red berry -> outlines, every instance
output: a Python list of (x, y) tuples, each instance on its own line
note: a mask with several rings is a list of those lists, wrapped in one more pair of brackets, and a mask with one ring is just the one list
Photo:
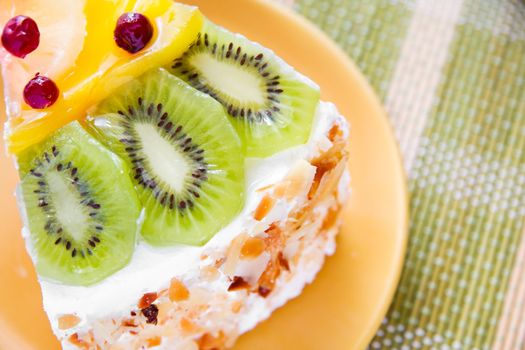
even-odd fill
[(33, 51), (38, 47), (40, 39), (40, 33), (37, 25), (35, 21), (28, 17), (20, 15), (13, 18), (8, 21), (3, 30), (1, 39), (2, 43), (6, 50), (15, 56), (22, 58)]
[(53, 81), (47, 77), (41, 76), (37, 74), (34, 78), (29, 81), (26, 85), (23, 93), (25, 102), (30, 106), (35, 109), (43, 109), (48, 107), (54, 104), (58, 98), (59, 94), (59, 89)]
[(150, 41), (153, 35), (153, 28), (150, 22), (143, 14), (130, 12), (121, 15), (118, 20), (114, 33), (114, 40), (119, 47), (130, 53), (135, 53), (143, 49)]

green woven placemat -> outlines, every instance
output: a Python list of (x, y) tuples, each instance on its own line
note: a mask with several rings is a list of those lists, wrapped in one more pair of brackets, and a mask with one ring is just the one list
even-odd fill
[(525, 24), (525, 2), (516, 0), (282, 0), (314, 22), (345, 49), (367, 77), (383, 101), (399, 142), (409, 177), (411, 220), (408, 253), (399, 287), (387, 317), (370, 345), (370, 349), (470, 349), (525, 350)]

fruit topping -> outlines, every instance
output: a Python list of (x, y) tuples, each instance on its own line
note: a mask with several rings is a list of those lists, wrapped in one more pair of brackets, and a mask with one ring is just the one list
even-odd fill
[(32, 52), (38, 47), (40, 40), (40, 31), (35, 21), (30, 17), (19, 15), (9, 20), (3, 30), (1, 40), (3, 45), (8, 52), (17, 57), (22, 58)]
[(151, 305), (141, 310), (141, 312), (146, 319), (146, 322), (152, 324), (157, 324), (157, 320), (158, 312), (159, 312), (158, 308), (155, 304), (151, 304)]
[(43, 76), (37, 74), (34, 78), (29, 81), (26, 85), (23, 92), (24, 100), (28, 105), (35, 109), (43, 109), (48, 107), (54, 104), (58, 98), (59, 94), (59, 89), (53, 81), (47, 77)]
[[(69, 16), (61, 11), (59, 6), (54, 10), (67, 18), (53, 18), (56, 24), (66, 20), (67, 28), (53, 26), (45, 21), (40, 25), (42, 37), (51, 37), (55, 30), (68, 39), (62, 46), (59, 38), (54, 42), (55, 50), (50, 52), (39, 49), (25, 59), (31, 62), (32, 77), (36, 72), (42, 72), (46, 76), (51, 77), (60, 88), (61, 96), (52, 107), (41, 111), (25, 108), (22, 99), (16, 101), (16, 96), (22, 96), (23, 87), (16, 86), (16, 80), (27, 76), (21, 73), (25, 68), (18, 65), (12, 65), (9, 59), (0, 55), (4, 76), (8, 85), (16, 87), (16, 91), (8, 90), (8, 99), (10, 132), (7, 136), (9, 150), (13, 153), (18, 154), (28, 147), (45, 139), (49, 134), (74, 120), (83, 120), (86, 116), (86, 111), (113, 93), (117, 88), (150, 70), (168, 64), (173, 58), (181, 55), (195, 39), (202, 26), (203, 20), (201, 14), (196, 8), (176, 3), (171, 0), (140, 0), (130, 1), (120, 0), (110, 1), (86, 0), (80, 18), (75, 17), (75, 23), (69, 23)], [(125, 12), (134, 12), (141, 13), (155, 23), (154, 34), (149, 44), (141, 51), (132, 55), (116, 46), (113, 35), (118, 17)], [(54, 53), (69, 53), (70, 48), (75, 53), (74, 60), (53, 61), (53, 65), (66, 61), (70, 69), (62, 72), (60, 76), (50, 74), (34, 62), (45, 62), (46, 58), (53, 57)], [(80, 2), (67, 0), (61, 0), (66, 8), (77, 7)], [(69, 40), (70, 29), (76, 34), (76, 40)], [(84, 43), (80, 51), (76, 51), (76, 42)], [(27, 0), (16, 0), (16, 5), (22, 6)], [(43, 4), (33, 4), (37, 8), (42, 9)], [(47, 41), (42, 41), (41, 46), (47, 46)], [(49, 30), (44, 30), (44, 22)], [(47, 0), (38, 0), (47, 4)], [(83, 28), (81, 23), (87, 23)]]
[(197, 39), (183, 56), (175, 59), (170, 67), (171, 71), (197, 89), (212, 96), (224, 106), (232, 122), (245, 142), (248, 156), (264, 157), (284, 149), (307, 142), (310, 132), (313, 119), (319, 99), (319, 90), (317, 86), (296, 72), (271, 51), (237, 34), (232, 33), (207, 21)]
[(85, 131), (76, 121), (54, 132), (47, 140), (23, 153), (19, 157), (19, 162), (21, 181), (21, 198), (30, 234), (29, 238), (31, 249), (35, 257), (37, 271), (43, 277), (68, 284), (79, 285), (88, 285), (98, 282), (123, 267), (129, 262), (135, 246), (136, 222), (140, 213), (140, 206), (132, 183), (127, 175), (129, 171), (124, 163)]
[[(22, 14), (36, 21), (40, 32), (40, 42), (37, 49), (23, 59), (19, 59), (8, 52), (6, 48), (0, 45), (0, 62), (4, 96), (6, 103), (6, 112), (11, 130), (16, 129), (21, 122), (37, 119), (49, 110), (43, 111), (32, 109), (24, 102), (23, 91), (26, 84), (34, 77), (37, 72), (53, 80), (63, 93), (63, 78), (78, 68), (75, 62), (84, 45), (84, 40), (86, 33), (86, 21), (84, 10), (86, 2), (91, 0), (74, 1), (68, 0), (0, 0), (0, 26), (8, 22), (12, 14)], [(55, 129), (46, 131), (40, 129), (41, 140), (50, 134)], [(11, 135), (7, 134), (7, 138)]]
[(153, 35), (153, 28), (148, 18), (141, 14), (140, 13), (128, 12), (119, 17), (114, 33), (114, 40), (119, 47), (132, 54), (142, 50), (150, 41)]
[(89, 124), (93, 126), (93, 132), (106, 145), (129, 164), (132, 177), (145, 210), (142, 236), (152, 245), (169, 245), (179, 243), (199, 245), (205, 243), (223, 227), (228, 224), (244, 205), (244, 156), (240, 140), (220, 104), (210, 97), (197, 91), (181, 80), (164, 70), (160, 69), (148, 73), (121, 87), (118, 92), (100, 104), (95, 110)]

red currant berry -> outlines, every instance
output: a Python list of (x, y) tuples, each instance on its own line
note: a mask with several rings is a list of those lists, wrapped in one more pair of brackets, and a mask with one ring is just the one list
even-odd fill
[(38, 47), (40, 40), (40, 33), (37, 25), (35, 21), (28, 17), (20, 15), (13, 18), (8, 21), (3, 30), (1, 39), (2, 43), (6, 50), (15, 56), (22, 58), (33, 51)]
[(43, 109), (48, 107), (54, 104), (58, 98), (59, 94), (59, 89), (53, 81), (47, 77), (43, 76), (37, 74), (34, 78), (29, 81), (26, 85), (23, 93), (25, 102), (30, 106), (35, 109)]
[(114, 33), (114, 40), (119, 47), (130, 53), (135, 53), (143, 49), (150, 41), (153, 35), (153, 28), (150, 22), (143, 14), (130, 12), (121, 15), (118, 20)]

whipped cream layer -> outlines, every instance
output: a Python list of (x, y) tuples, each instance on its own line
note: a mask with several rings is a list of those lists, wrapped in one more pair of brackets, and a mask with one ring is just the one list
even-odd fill
[[(197, 279), (199, 275), (199, 268), (204, 258), (214, 252), (226, 250), (234, 238), (241, 233), (256, 234), (274, 222), (286, 219), (294, 203), (278, 203), (262, 221), (256, 221), (251, 214), (256, 208), (265, 194), (265, 188), (280, 182), (297, 162), (311, 159), (330, 148), (332, 144), (326, 136), (333, 125), (339, 125), (344, 132), (348, 132), (346, 122), (332, 103), (320, 102), (316, 114), (310, 138), (306, 144), (291, 148), (264, 159), (248, 159), (247, 164), (245, 192), (247, 200), (242, 211), (231, 223), (216, 234), (208, 243), (201, 247), (187, 246), (177, 246), (165, 248), (152, 247), (140, 239), (130, 263), (121, 270), (101, 282), (89, 287), (64, 285), (40, 278), (44, 307), (50, 319), (55, 333), (59, 333), (57, 319), (61, 315), (74, 313), (83, 320), (78, 329), (97, 319), (124, 314), (136, 308), (137, 300), (145, 293), (166, 288), (173, 276), (184, 276), (185, 280)], [(210, 291), (214, 288), (224, 288), (224, 282), (220, 279), (206, 286)], [(254, 324), (266, 316), (250, 313), (253, 322), (247, 324)], [(265, 266), (266, 261), (261, 261), (245, 268), (258, 269)], [(23, 228), (23, 234), (28, 244), (28, 250), (31, 251), (28, 228)], [(306, 281), (312, 278), (312, 271), (304, 271)], [(291, 298), (301, 291), (296, 288), (291, 288)], [(348, 186), (348, 178), (344, 176), (341, 182), (343, 186)], [(258, 310), (264, 314), (269, 311)]]

